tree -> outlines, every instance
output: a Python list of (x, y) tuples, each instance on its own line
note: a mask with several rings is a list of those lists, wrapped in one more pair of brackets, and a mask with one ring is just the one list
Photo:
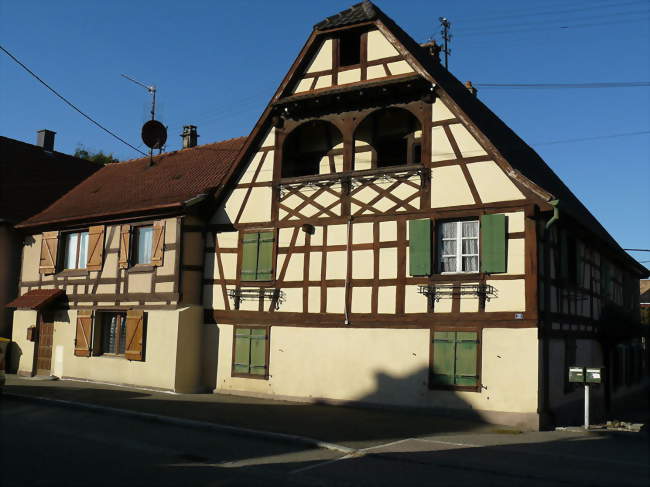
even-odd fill
[(83, 159), (88, 160), (99, 164), (106, 165), (112, 163), (120, 162), (113, 155), (112, 153), (105, 153), (101, 151), (94, 152), (87, 150), (82, 144), (75, 149), (74, 156)]

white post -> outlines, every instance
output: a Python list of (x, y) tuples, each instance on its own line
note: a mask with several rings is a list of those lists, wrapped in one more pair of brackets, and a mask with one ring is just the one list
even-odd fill
[(589, 384), (585, 382), (584, 389), (585, 387), (584, 394), (584, 429), (587, 430), (589, 429)]

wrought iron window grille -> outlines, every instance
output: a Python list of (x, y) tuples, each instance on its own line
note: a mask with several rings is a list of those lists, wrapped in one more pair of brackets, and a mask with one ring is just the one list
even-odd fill
[(442, 299), (451, 299), (456, 296), (462, 298), (464, 296), (475, 296), (486, 301), (490, 301), (490, 299), (497, 297), (497, 289), (491, 285), (483, 284), (437, 284), (433, 285), (420, 285), (418, 288), (418, 293), (423, 294), (433, 301), (438, 302)]
[(285, 302), (286, 295), (280, 288), (257, 287), (252, 287), (248, 288), (234, 288), (228, 290), (228, 295), (233, 301), (235, 309), (239, 309), (241, 301), (263, 301), (261, 302), (268, 301), (274, 304), (275, 310), (279, 309), (280, 305)]

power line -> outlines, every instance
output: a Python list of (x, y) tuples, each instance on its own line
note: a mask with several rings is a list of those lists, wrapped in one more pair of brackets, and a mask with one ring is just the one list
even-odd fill
[(104, 131), (115, 138), (139, 153), (145, 156), (148, 155), (141, 151), (96, 121), (73, 104), (55, 90), (12, 54), (2, 46), (0, 44), (0, 50), (4, 51), (7, 55), (24, 69), (48, 89), (72, 108), (91, 122)]
[(549, 145), (566, 143), (579, 142), (584, 141), (597, 140), (609, 138), (616, 138), (620, 137), (641, 135), (650, 133), (650, 129), (645, 131), (632, 132), (615, 134), (578, 138), (551, 141), (535, 143), (530, 144), (533, 146)]
[(622, 250), (628, 251), (645, 252), (650, 252), (650, 249), (629, 249), (625, 248)]
[(645, 87), (650, 86), (650, 81), (641, 81), (639, 82), (601, 82), (579, 83), (475, 83), (476, 86), (486, 88), (521, 88), (525, 89), (530, 88), (535, 89), (539, 88), (546, 89), (560, 89), (567, 88), (571, 89), (584, 88), (607, 88), (630, 87)]

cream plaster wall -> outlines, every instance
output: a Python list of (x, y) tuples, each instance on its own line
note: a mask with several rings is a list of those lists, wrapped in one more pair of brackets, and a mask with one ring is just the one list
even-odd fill
[(468, 184), (459, 165), (453, 165), (436, 168), (432, 168), (431, 185), (431, 207), (436, 208), (461, 205), (471, 204), (475, 203)]
[(450, 111), (448, 107), (438, 98), (437, 98), (434, 103), (432, 107), (432, 121), (434, 122), (453, 119), (455, 118), (454, 114)]
[(13, 321), (12, 336), (13, 348), (12, 353), (18, 357), (14, 356), (12, 358), (18, 365), (17, 371), (31, 373), (33, 365), (34, 353), (34, 342), (26, 340), (27, 332), (27, 328), (36, 325), (37, 316), (37, 312), (32, 310), (15, 310), (13, 314)]
[(450, 130), (456, 142), (463, 157), (472, 157), (486, 155), (487, 153), (473, 136), (469, 132), (465, 126), (461, 124), (450, 124)]
[(200, 373), (200, 349), (201, 325), (203, 321), (201, 307), (192, 307), (176, 310), (153, 310), (147, 312), (147, 318), (145, 344), (145, 360), (141, 362), (106, 355), (86, 357), (78, 357), (74, 355), (74, 343), (76, 331), (76, 309), (65, 312), (66, 320), (54, 322), (53, 350), (60, 350), (58, 357), (62, 357), (62, 361), (56, 365), (57, 371), (63, 376), (119, 384), (128, 384), (172, 390), (179, 392), (195, 392), (199, 389)]
[(481, 199), (483, 203), (524, 199), (524, 196), (511, 180), (494, 161), (485, 161), (468, 164), (467, 166)]
[(339, 85), (357, 82), (361, 80), (361, 72), (360, 68), (354, 68), (356, 69), (351, 69), (343, 71), (339, 71), (338, 76), (338, 83)]
[(300, 93), (304, 92), (309, 91), (310, 88), (313, 81), (313, 79), (311, 78), (304, 78), (299, 81), (294, 90), (293, 93)]
[(455, 155), (450, 142), (446, 135), (443, 127), (439, 126), (434, 126), (431, 130), (431, 158), (432, 162), (455, 159)]
[(372, 79), (387, 77), (385, 69), (383, 65), (376, 65), (372, 66), (368, 66), (367, 69), (367, 79)]
[(322, 44), (305, 72), (310, 73), (321, 71), (332, 70), (332, 60), (333, 58), (332, 53), (333, 39), (326, 39)]
[(537, 329), (485, 329), (482, 338), (482, 383), (485, 387), (479, 392), (428, 390), (427, 385), (428, 379), (430, 330), (420, 329), (298, 328), (275, 326), (270, 329), (270, 347), (269, 380), (231, 378), (233, 326), (219, 324), (219, 361), (217, 373), (217, 392), (244, 392), (307, 400), (324, 399), (362, 402), (388, 405), (435, 407), (493, 412), (534, 414), (537, 407)]
[(508, 239), (507, 262), (507, 271), (505, 274), (525, 274), (525, 239), (521, 238), (521, 239)]
[(521, 212), (504, 213), (507, 217), (507, 232), (510, 233), (525, 232), (525, 216), (524, 212), (520, 211)]
[(487, 301), (485, 308), (486, 312), (505, 311), (521, 312), (526, 311), (525, 294), (525, 279), (503, 280), (491, 280), (487, 279), (486, 284), (496, 287), (498, 297), (494, 297)]
[(379, 30), (374, 30), (367, 33), (367, 61), (372, 61), (400, 55), (399, 53), (395, 48)]
[(387, 65), (391, 75), (397, 75), (410, 73), (415, 71), (413, 69), (407, 61), (402, 60), (400, 61), (392, 62)]
[(319, 76), (316, 83), (315, 88), (316, 89), (326, 88), (332, 86), (332, 76), (330, 75), (322, 75), (324, 76)]
[(39, 277), (40, 254), (42, 235), (40, 234), (35, 234), (25, 239), (25, 243), (23, 246), (21, 273), (21, 281), (38, 281)]

